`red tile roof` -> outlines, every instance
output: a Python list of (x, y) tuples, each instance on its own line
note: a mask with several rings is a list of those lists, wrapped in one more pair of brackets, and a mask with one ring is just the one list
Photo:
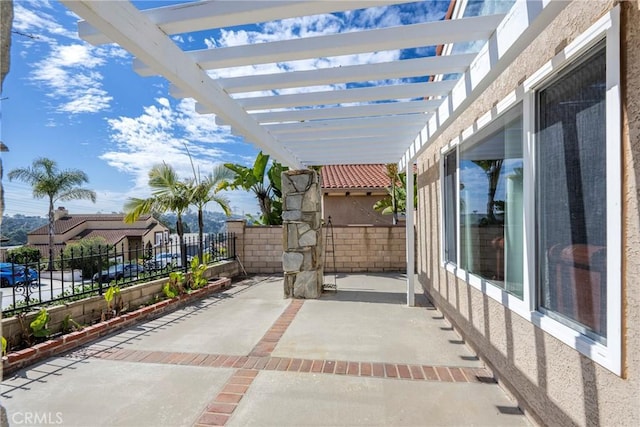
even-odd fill
[(386, 174), (386, 166), (383, 164), (357, 164), (355, 165), (327, 165), (322, 167), (321, 172), (323, 189), (337, 189), (360, 188), (385, 188), (389, 186), (389, 179)]

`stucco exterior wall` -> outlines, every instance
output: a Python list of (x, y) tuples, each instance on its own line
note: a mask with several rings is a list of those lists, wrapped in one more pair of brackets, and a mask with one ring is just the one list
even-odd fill
[(520, 405), (543, 425), (602, 425), (617, 426), (640, 425), (640, 288), (638, 284), (640, 276), (640, 222), (639, 218), (640, 136), (640, 1), (621, 2), (623, 121), (622, 143), (623, 183), (623, 241), (623, 374), (619, 376), (604, 368), (445, 270), (440, 263), (440, 152), (443, 147), (515, 89), (567, 44), (581, 34), (618, 2), (612, 1), (575, 1), (568, 5), (551, 24), (466, 111), (445, 130), (439, 137), (418, 159), (418, 179), (419, 195), (417, 256), (419, 280), (424, 289), (470, 344), (494, 370), (499, 379), (516, 397)]
[(325, 194), (323, 197), (323, 217), (326, 223), (330, 215), (334, 225), (351, 225), (358, 224), (381, 225), (391, 225), (393, 220), (392, 215), (383, 215), (377, 212), (373, 208), (374, 204), (385, 197), (385, 195), (351, 195), (347, 196), (343, 194), (341, 195), (329, 195)]

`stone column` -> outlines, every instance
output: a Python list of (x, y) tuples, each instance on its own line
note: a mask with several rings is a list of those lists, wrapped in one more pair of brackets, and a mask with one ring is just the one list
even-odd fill
[(284, 292), (285, 298), (317, 298), (322, 294), (323, 280), (321, 202), (321, 191), (318, 173), (312, 170), (294, 170), (282, 172), (283, 211), (282, 215), (283, 223), (283, 250)]

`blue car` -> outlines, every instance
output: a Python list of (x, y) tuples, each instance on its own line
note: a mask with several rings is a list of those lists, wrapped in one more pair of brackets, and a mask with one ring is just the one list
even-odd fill
[(10, 263), (0, 263), (0, 286), (5, 287), (14, 286), (26, 283), (30, 283), (38, 280), (38, 272), (31, 268), (26, 268), (22, 265)]

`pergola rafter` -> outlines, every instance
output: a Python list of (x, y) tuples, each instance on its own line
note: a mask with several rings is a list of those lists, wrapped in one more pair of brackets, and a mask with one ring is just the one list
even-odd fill
[[(250, 71), (261, 64), (278, 64), (291, 61), (364, 54), (388, 50), (418, 49), (440, 44), (488, 39), (502, 19), (502, 15), (479, 16), (448, 21), (437, 20), (383, 28), (371, 28), (363, 30), (192, 51), (185, 51), (172, 39), (172, 35), (328, 13), (411, 2), (394, 0), (322, 1), (205, 1), (138, 10), (129, 1), (109, 2), (107, 6), (99, 2), (63, 0), (66, 5), (85, 20), (78, 25), (81, 37), (94, 44), (116, 42), (134, 55), (134, 70), (142, 75), (162, 75), (171, 82), (171, 94), (177, 98), (191, 97), (196, 100), (196, 111), (203, 114), (215, 114), (217, 123), (229, 126), (234, 132), (291, 167), (323, 164), (322, 151), (312, 161), (305, 152), (296, 152), (301, 145), (328, 140), (344, 141), (330, 155), (341, 154), (348, 163), (381, 163), (398, 162), (400, 157), (389, 158), (387, 153), (402, 153), (415, 138), (431, 113), (437, 110), (456, 84), (456, 80), (428, 81), (430, 76), (447, 73), (460, 74), (467, 70), (476, 54), (462, 54), (439, 57), (405, 57), (395, 53), (396, 60), (378, 63), (353, 64), (317, 69), (299, 69), (287, 72), (291, 67), (280, 67), (281, 73), (258, 74)], [(368, 140), (368, 158), (360, 157), (361, 147), (349, 144), (359, 138)], [(247, 67), (244, 75), (237, 74)]]

